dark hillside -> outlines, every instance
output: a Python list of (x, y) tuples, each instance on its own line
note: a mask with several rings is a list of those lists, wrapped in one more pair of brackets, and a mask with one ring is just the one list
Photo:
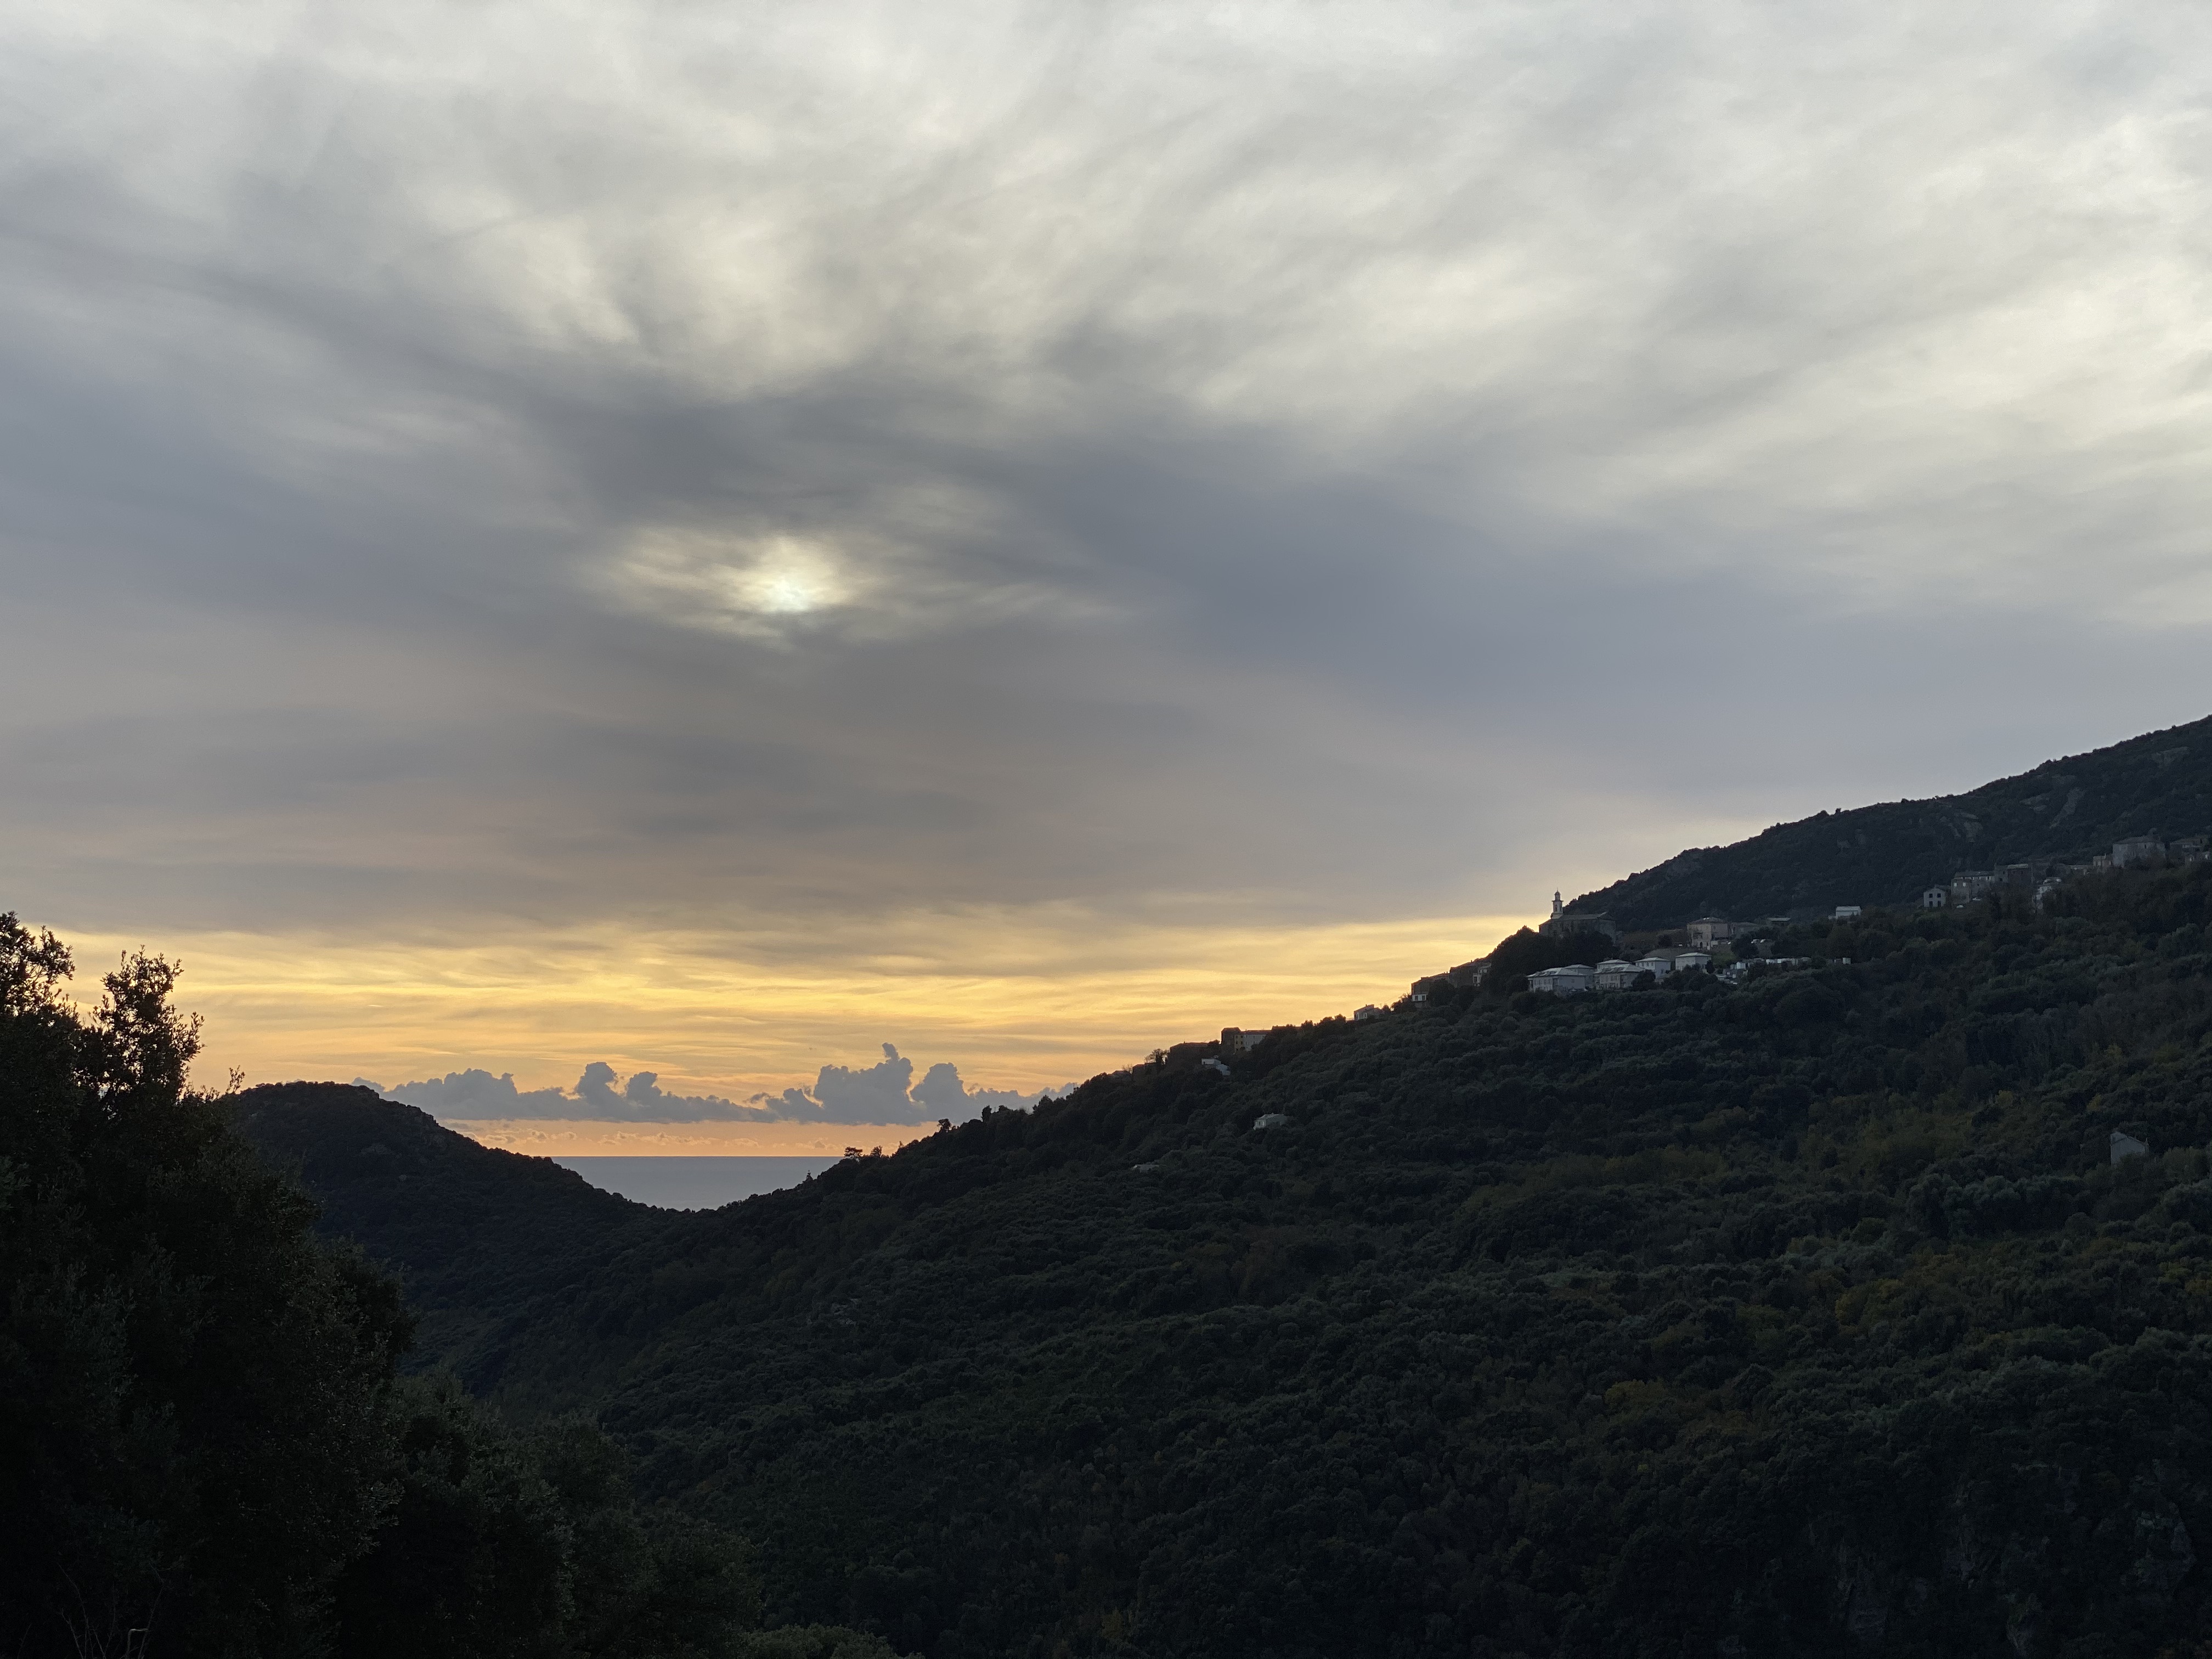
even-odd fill
[(519, 1404), (562, 1404), (590, 1382), (529, 1358), (579, 1280), (620, 1256), (633, 1240), (657, 1237), (668, 1216), (598, 1189), (554, 1162), (489, 1148), (442, 1127), (425, 1113), (348, 1085), (299, 1083), (255, 1087), (234, 1097), (235, 1123), (245, 1137), (314, 1192), (323, 1203), (322, 1231), (362, 1241), (401, 1275), (409, 1301), (421, 1316), (419, 1363), (447, 1363), (480, 1395), (520, 1388)]
[[(100, 981), (106, 995), (88, 1015), (64, 991), (76, 965), (58, 939), (0, 913), (0, 1656), (218, 1656), (229, 1659), (891, 1659), (887, 1649), (845, 1632), (757, 1634), (757, 1595), (742, 1540), (669, 1508), (636, 1504), (621, 1449), (577, 1417), (512, 1429), (445, 1378), (408, 1379), (395, 1373), (414, 1324), (396, 1284), (353, 1250), (315, 1240), (316, 1204), (235, 1131), (236, 1100), (187, 1089), (198, 1024), (173, 1007), (173, 966), (136, 953)], [(368, 1164), (429, 1172), (471, 1162), (354, 1090), (272, 1091), (256, 1110), (303, 1106), (348, 1157), (311, 1157), (338, 1208), (356, 1199), (396, 1254), (416, 1218), (354, 1159), (363, 1123), (428, 1144), (421, 1158), (374, 1146)], [(490, 1226), (526, 1213), (531, 1171), (477, 1159)], [(484, 1287), (513, 1283), (511, 1262), (483, 1275)]]
[[(771, 1620), (858, 1623), (927, 1655), (1372, 1656), (2195, 1655), (2212, 1627), (2204, 1553), (2212, 1532), (2212, 866), (2075, 882), (2039, 916), (1989, 904), (1790, 930), (1781, 951), (1853, 964), (1765, 972), (1734, 988), (1698, 974), (1603, 997), (1445, 1000), (1357, 1027), (1339, 1020), (1273, 1036), (1219, 1077), (1195, 1044), (1029, 1114), (1003, 1112), (789, 1191), (629, 1234), (547, 1303), (528, 1357), (546, 1376), (605, 1376), (599, 1420), (631, 1449), (643, 1485), (757, 1540)], [(306, 1171), (359, 1237), (380, 1250), (382, 1177), (333, 1162)], [(485, 1237), (483, 1317), (497, 1319), (516, 1273)], [(2149, 1156), (2110, 1164), (2116, 1130), (2148, 1142)]]
[(1634, 929), (1672, 927), (1705, 914), (1750, 919), (1771, 915), (1827, 915), (1836, 905), (1902, 903), (1960, 870), (2044, 859), (2081, 860), (2130, 834), (2156, 833), (2166, 838), (2212, 832), (2212, 718), (2059, 760), (1957, 796), (1876, 805), (1782, 824), (1734, 846), (1691, 850), (1575, 901), (1577, 911), (1608, 911), (1621, 927)]

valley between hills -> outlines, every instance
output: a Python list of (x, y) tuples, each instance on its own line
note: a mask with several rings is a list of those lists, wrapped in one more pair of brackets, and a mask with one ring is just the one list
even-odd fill
[[(1263, 1656), (2203, 1656), (2212, 1625), (2212, 865), (2105, 872), (1937, 911), (1898, 902), (1929, 878), (1918, 864), (1791, 878), (1788, 905), (1742, 848), (1704, 856), (1687, 910), (1817, 910), (1846, 879), (1862, 915), (1778, 922), (1771, 951), (1805, 965), (1727, 981), (1701, 971), (1599, 997), (1538, 997), (1503, 973), (1377, 1018), (1281, 1027), (1249, 1051), (1188, 1042), (1027, 1112), (1004, 1110), (714, 1212), (655, 1212), (598, 1191), (552, 1164), (482, 1147), (363, 1089), (288, 1083), (202, 1103), (197, 1169), (238, 1137), (255, 1149), (259, 1237), (304, 1227), (285, 1256), (367, 1357), (348, 1362), (363, 1449), (325, 1462), (380, 1480), (331, 1576), (299, 1591), (298, 1631), (349, 1607), (386, 1609), (374, 1641), (340, 1620), (333, 1652)], [(5, 1156), (82, 1186), (76, 1221), (8, 1212), (17, 1279), (82, 1300), (155, 1246), (100, 1243), (64, 1293), (58, 1238), (98, 1239), (103, 1182), (185, 1194), (156, 1136), (122, 1159), (81, 1093), (128, 1043), (111, 1021), (41, 1060), (56, 1127)], [(1923, 863), (1990, 862), (2067, 829), (2199, 834), (2212, 822), (2212, 740), (2194, 726), (2053, 765), (2067, 786), (2003, 785), (2039, 822), (2016, 826), (1994, 806)], [(122, 1316), (107, 1371), (156, 1398), (198, 1337), (136, 1335)], [(17, 944), (5, 1061), (20, 1081), (36, 1054), (35, 944)], [(187, 1264), (216, 1200), (178, 1199), (159, 1249)], [(103, 1510), (186, 1539), (191, 1527), (111, 1480)], [(38, 1362), (16, 1360), (16, 1412), (54, 1413)], [(50, 1340), (18, 1297), (16, 1352)], [(20, 1504), (10, 1548), (49, 1558)], [(1860, 855), (1829, 814), (1831, 862)], [(171, 1403), (179, 1446), (201, 1419)], [(226, 1607), (213, 1577), (189, 1606)]]

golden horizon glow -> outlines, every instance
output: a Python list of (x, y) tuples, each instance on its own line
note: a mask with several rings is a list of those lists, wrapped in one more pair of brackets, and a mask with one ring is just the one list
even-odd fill
[(914, 915), (878, 921), (845, 939), (799, 942), (755, 933), (604, 927), (480, 938), (356, 939), (182, 932), (135, 937), (72, 932), (52, 921), (76, 954), (80, 999), (96, 996), (98, 974), (123, 951), (144, 948), (181, 964), (180, 1005), (205, 1016), (205, 1044), (196, 1077), (211, 1081), (235, 1066), (252, 1082), (368, 1077), (388, 1087), (473, 1066), (513, 1074), (522, 1089), (571, 1085), (589, 1061), (658, 1073), (668, 1091), (732, 1097), (811, 1085), (822, 1064), (872, 1064), (888, 1041), (921, 1066), (949, 1059), (971, 1089), (1050, 1089), (1128, 1064), (1157, 1046), (1208, 1037), (1224, 1025), (1266, 1026), (1322, 1018), (1401, 995), (1409, 981), (1480, 953), (1528, 918), (1469, 916), (1275, 927), (1144, 926), (1052, 910)]
[(441, 1120), (444, 1126), (487, 1146), (528, 1155), (550, 1158), (750, 1156), (839, 1157), (849, 1147), (890, 1152), (936, 1133), (936, 1124), (820, 1124), (807, 1122), (615, 1122), (596, 1120)]

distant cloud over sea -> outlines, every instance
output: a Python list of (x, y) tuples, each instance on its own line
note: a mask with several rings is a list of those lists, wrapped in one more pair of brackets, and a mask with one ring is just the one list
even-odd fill
[(363, 1078), (355, 1082), (450, 1121), (534, 1119), (624, 1122), (808, 1122), (860, 1125), (919, 1124), (939, 1120), (964, 1121), (991, 1107), (1028, 1108), (1054, 1091), (969, 1090), (953, 1061), (936, 1061), (915, 1081), (915, 1063), (885, 1042), (881, 1060), (867, 1067), (823, 1065), (811, 1090), (792, 1086), (773, 1095), (762, 1091), (740, 1103), (712, 1094), (692, 1096), (664, 1091), (654, 1071), (639, 1070), (623, 1079), (614, 1067), (600, 1060), (586, 1064), (573, 1087), (520, 1088), (511, 1073), (471, 1068), (388, 1087)]

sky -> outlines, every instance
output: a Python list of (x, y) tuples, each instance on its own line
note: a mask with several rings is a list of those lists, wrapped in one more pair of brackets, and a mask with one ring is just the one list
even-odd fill
[(1550, 899), (1817, 809), (1948, 792), (2206, 712), (2212, 611), (2212, 15), (2186, 5), (1240, 4), (100, 4), (0, 13), (0, 902), (65, 936), (90, 970), (136, 947), (180, 959), (214, 1076), (368, 1078), (541, 1150), (631, 1152), (656, 1135), (800, 1152), (866, 1108), (893, 1127), (1051, 1090), (1171, 1041), (1343, 1012), (1484, 950)]

